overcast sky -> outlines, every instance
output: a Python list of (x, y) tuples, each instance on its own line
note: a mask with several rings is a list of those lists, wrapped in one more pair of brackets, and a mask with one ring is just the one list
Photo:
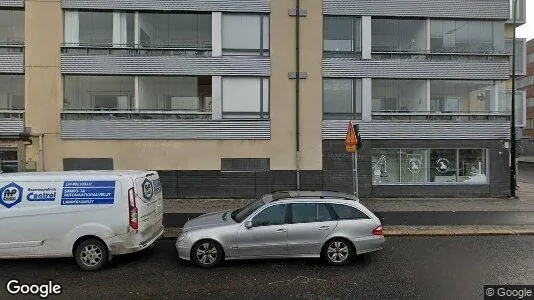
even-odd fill
[(534, 0), (526, 0), (526, 20), (527, 22), (523, 25), (517, 28), (516, 34), (518, 38), (527, 38), (527, 40), (534, 38)]

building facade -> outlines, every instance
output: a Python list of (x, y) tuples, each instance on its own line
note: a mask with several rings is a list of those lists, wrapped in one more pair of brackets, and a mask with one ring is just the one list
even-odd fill
[[(532, 146), (530, 140), (534, 139), (534, 39), (532, 39), (527, 42), (527, 69), (526, 76), (525, 76), (517, 80), (518, 88), (526, 92), (526, 125), (523, 137), (529, 140), (528, 147), (532, 151)], [(529, 154), (533, 153), (529, 150)]]
[[(246, 197), (283, 189), (322, 189), (353, 192), (356, 177), (360, 197), (417, 196), (503, 196), (509, 195), (509, 153), (511, 97), (510, 60), (512, 29), (510, 0), (358, 0), (162, 0), (158, 1), (134, 0), (97, 1), (75, 0), (0, 0), (0, 161), (3, 172), (99, 169), (148, 169), (160, 171), (166, 198), (203, 197)], [(349, 120), (359, 125), (363, 143), (354, 166), (351, 155), (345, 153), (343, 142)], [(521, 100), (516, 108), (518, 129), (524, 127), (524, 92), (517, 92)], [(525, 62), (525, 40), (518, 40), (518, 58)], [(525, 22), (524, 0), (519, 9), (517, 26)]]

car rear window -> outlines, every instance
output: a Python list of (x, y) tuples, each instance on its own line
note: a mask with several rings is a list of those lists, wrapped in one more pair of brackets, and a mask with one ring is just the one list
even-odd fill
[(347, 205), (337, 204), (330, 204), (338, 218), (339, 219), (343, 220), (356, 219), (369, 219), (369, 216), (362, 212), (358, 209)]

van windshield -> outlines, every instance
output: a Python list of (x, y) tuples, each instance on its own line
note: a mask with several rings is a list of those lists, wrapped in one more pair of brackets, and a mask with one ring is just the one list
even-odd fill
[(260, 197), (243, 207), (233, 211), (231, 214), (232, 219), (238, 223), (240, 223), (244, 220), (255, 211), (266, 203), (263, 198)]

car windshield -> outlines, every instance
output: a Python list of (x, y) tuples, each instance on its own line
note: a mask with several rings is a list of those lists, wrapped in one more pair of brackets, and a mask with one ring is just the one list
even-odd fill
[(260, 197), (251, 202), (245, 206), (236, 210), (232, 212), (231, 216), (233, 220), (239, 223), (240, 223), (244, 220), (251, 214), (259, 208), (266, 203), (262, 197)]

